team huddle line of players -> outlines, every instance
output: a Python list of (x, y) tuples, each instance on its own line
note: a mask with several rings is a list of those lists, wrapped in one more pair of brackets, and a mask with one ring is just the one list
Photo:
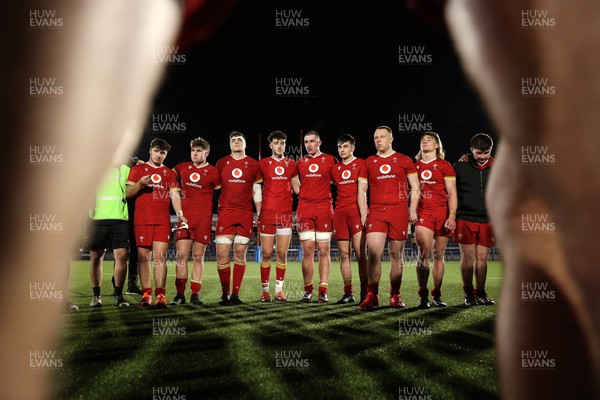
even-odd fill
[[(381, 276), (381, 260), (387, 241), (390, 260), (390, 308), (405, 308), (400, 292), (403, 272), (403, 249), (410, 232), (410, 224), (415, 225), (415, 237), (419, 249), (417, 263), (419, 308), (445, 307), (441, 291), (445, 267), (444, 255), (449, 236), (459, 243), (465, 305), (494, 305), (485, 290), (488, 252), (493, 243), (493, 234), (485, 207), (484, 193), (493, 159), (490, 155), (494, 143), (489, 136), (481, 133), (471, 137), (471, 152), (452, 166), (446, 160), (440, 136), (434, 132), (423, 132), (415, 162), (392, 148), (393, 132), (388, 126), (379, 126), (374, 133), (375, 154), (364, 160), (354, 156), (355, 139), (346, 133), (336, 140), (341, 161), (320, 151), (321, 139), (316, 131), (307, 132), (303, 138), (306, 155), (295, 161), (285, 156), (287, 135), (275, 130), (268, 137), (271, 156), (257, 160), (246, 155), (246, 137), (236, 130), (229, 134), (230, 154), (222, 158), (213, 166), (208, 163), (210, 144), (201, 137), (191, 140), (191, 160), (169, 169), (163, 163), (171, 147), (165, 140), (157, 138), (151, 142), (148, 161), (129, 168), (125, 166), (112, 168), (97, 194), (96, 207), (92, 212), (93, 228), (88, 245), (91, 250), (90, 274), (94, 295), (91, 307), (101, 307), (102, 258), (105, 247), (112, 247), (115, 256), (114, 291), (117, 306), (129, 306), (122, 294), (125, 279), (128, 239), (126, 198), (135, 202), (133, 224), (143, 307), (152, 305), (151, 260), (153, 256), (156, 307), (166, 308), (166, 256), (171, 234), (175, 232), (177, 256), (175, 285), (177, 293), (169, 305), (184, 305), (188, 274), (188, 256), (192, 251), (193, 265), (190, 282), (191, 303), (199, 305), (206, 247), (211, 239), (213, 194), (220, 189), (215, 237), (218, 273), (222, 289), (221, 306), (242, 304), (239, 294), (245, 272), (248, 244), (253, 236), (254, 210), (261, 249), (260, 275), (262, 287), (261, 302), (272, 302), (269, 285), (274, 251), (276, 260), (274, 301), (287, 302), (284, 283), (293, 224), (293, 193), (298, 196), (295, 225), (301, 244), (304, 293), (299, 302), (311, 302), (313, 296), (314, 252), (318, 254), (318, 302), (328, 302), (328, 283), (331, 264), (330, 243), (332, 237), (337, 240), (344, 291), (338, 304), (358, 303), (361, 309), (369, 310), (379, 306), (379, 284)], [(351, 261), (352, 249), (357, 259), (360, 283), (360, 301), (354, 298)], [(170, 226), (170, 203), (178, 216), (178, 226), (172, 230)], [(428, 290), (431, 258), (433, 262), (433, 290)], [(334, 211), (330, 184), (338, 187)], [(233, 268), (230, 257), (233, 247)]]

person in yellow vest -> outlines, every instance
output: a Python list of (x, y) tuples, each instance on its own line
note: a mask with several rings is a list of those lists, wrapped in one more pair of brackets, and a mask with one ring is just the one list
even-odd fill
[(91, 229), (86, 241), (90, 252), (90, 277), (93, 294), (93, 298), (90, 304), (91, 307), (102, 307), (101, 291), (102, 277), (103, 272), (102, 263), (106, 249), (112, 249), (115, 261), (114, 268), (114, 290), (115, 304), (119, 307), (126, 307), (130, 304), (124, 299), (122, 294), (127, 268), (127, 250), (129, 245), (128, 224), (128, 210), (126, 198), (126, 183), (130, 169), (126, 164), (119, 167), (112, 166), (105, 176), (97, 190), (95, 208), (90, 210), (91, 224)]

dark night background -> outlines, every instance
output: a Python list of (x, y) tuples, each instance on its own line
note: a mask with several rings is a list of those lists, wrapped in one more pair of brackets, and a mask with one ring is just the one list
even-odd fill
[[(349, 132), (357, 139), (356, 156), (365, 157), (375, 153), (371, 136), (378, 125), (389, 125), (395, 133), (394, 149), (412, 157), (419, 149), (419, 132), (398, 132), (399, 114), (425, 114), (424, 121), (432, 124), (432, 129), (441, 135), (447, 154), (447, 160), (453, 162), (469, 148), (469, 139), (474, 133), (485, 132), (497, 137), (477, 97), (463, 73), (446, 31), (408, 9), (403, 1), (350, 2), (269, 2), (248, 1), (240, 3), (207, 40), (179, 50), (187, 59), (182, 65), (170, 65), (154, 104), (153, 114), (171, 114), (187, 125), (185, 131), (154, 131), (150, 119), (136, 154), (147, 160), (149, 142), (154, 137), (162, 137), (174, 146), (165, 163), (170, 167), (189, 159), (189, 140), (201, 135), (211, 143), (210, 163), (214, 165), (219, 158), (229, 153), (228, 134), (233, 129), (243, 132), (248, 138), (247, 154), (257, 158), (259, 137), (262, 133), (262, 157), (270, 155), (266, 137), (272, 130), (282, 130), (288, 134), (288, 149), (298, 152), (301, 130), (318, 129), (323, 142), (321, 151), (337, 155), (336, 137)], [(302, 86), (309, 86), (310, 96), (282, 98), (275, 95), (275, 78), (302, 78)], [(431, 65), (400, 65), (399, 46), (425, 46), (424, 53), (432, 56)], [(279, 10), (301, 11), (301, 18), (308, 18), (308, 27), (296, 29), (277, 29), (275, 12)]]

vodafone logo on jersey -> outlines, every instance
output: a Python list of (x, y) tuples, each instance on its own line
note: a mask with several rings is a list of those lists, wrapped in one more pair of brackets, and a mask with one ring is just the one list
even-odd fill
[(283, 175), (285, 173), (285, 169), (281, 166), (277, 166), (274, 170), (275, 174), (279, 176)]
[(379, 171), (383, 174), (388, 174), (391, 170), (391, 166), (388, 164), (384, 164), (380, 166)]
[(319, 168), (318, 164), (311, 164), (308, 168), (308, 170), (312, 173), (316, 173), (319, 169)]
[(152, 174), (151, 177), (151, 181), (156, 184), (160, 183), (162, 181), (162, 177), (158, 174)]
[(232, 176), (237, 179), (241, 177), (243, 173), (241, 169), (240, 168), (236, 168), (232, 170)]
[(195, 172), (190, 175), (190, 181), (194, 182), (194, 183), (198, 182), (201, 178), (201, 175), (199, 173)]
[(346, 180), (350, 178), (351, 176), (351, 171), (349, 170), (344, 170), (341, 175), (342, 179)]
[(432, 175), (432, 172), (429, 170), (424, 170), (423, 172), (422, 170), (421, 177), (422, 179), (427, 180), (431, 179)]

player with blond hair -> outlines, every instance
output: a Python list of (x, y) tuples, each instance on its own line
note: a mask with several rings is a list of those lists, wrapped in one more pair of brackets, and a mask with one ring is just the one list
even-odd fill
[(426, 132), (421, 135), (420, 142), (420, 150), (416, 156), (415, 166), (417, 170), (421, 186), (421, 193), (417, 209), (418, 218), (415, 229), (416, 240), (419, 250), (417, 264), (418, 293), (420, 300), (419, 308), (426, 309), (430, 307), (427, 285), (430, 271), (429, 262), (433, 254), (433, 274), (432, 305), (443, 308), (447, 304), (441, 300), (441, 289), (445, 268), (445, 262), (444, 257), (449, 235), (456, 229), (456, 210), (457, 206), (456, 183), (456, 175), (451, 165), (445, 159), (445, 154), (440, 136), (435, 132)]
[(177, 254), (176, 275), (175, 283), (177, 294), (170, 304), (175, 305), (185, 304), (185, 291), (188, 275), (188, 259), (191, 249), (192, 253), (193, 263), (190, 286), (191, 292), (190, 303), (197, 305), (203, 304), (199, 297), (199, 293), (202, 288), (202, 280), (204, 269), (204, 255), (211, 238), (212, 218), (212, 204), (214, 190), (220, 188), (220, 179), (216, 168), (209, 164), (207, 160), (210, 150), (210, 144), (204, 139), (199, 137), (190, 141), (191, 153), (191, 161), (180, 163), (173, 169), (179, 179), (182, 192), (182, 207), (188, 221), (187, 225), (179, 226), (175, 234)]

